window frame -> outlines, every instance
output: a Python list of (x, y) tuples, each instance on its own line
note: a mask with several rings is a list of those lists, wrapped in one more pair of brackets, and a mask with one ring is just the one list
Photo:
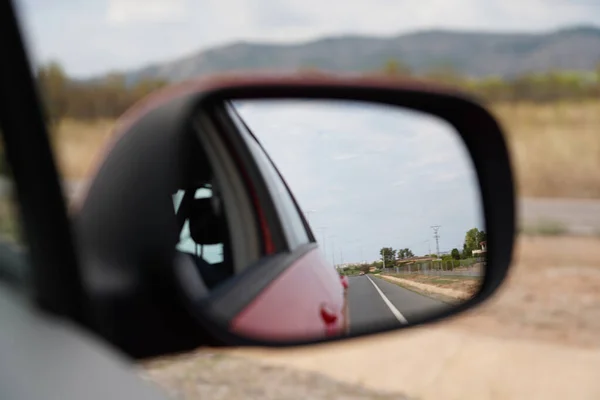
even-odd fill
[(261, 235), (255, 234), (260, 231), (260, 226), (257, 222), (251, 199), (243, 180), (239, 168), (235, 165), (232, 150), (228, 148), (222, 137), (220, 137), (213, 121), (200, 115), (195, 119), (194, 134), (204, 152), (213, 171), (213, 184), (217, 186), (219, 191), (222, 195), (222, 204), (224, 208), (229, 236), (229, 250), (225, 249), (230, 253), (232, 265), (235, 277), (241, 274), (251, 265), (259, 261), (263, 256), (260, 240), (254, 240)]
[[(277, 210), (277, 214), (282, 224), (289, 251), (293, 251), (303, 246), (316, 242), (315, 236), (302, 211), (297, 201), (284, 178), (267, 152), (248, 126), (231, 103), (227, 103), (226, 108), (254, 159), (264, 178), (274, 202)], [(297, 223), (301, 226), (302, 232), (298, 233), (290, 223), (292, 218), (297, 219)], [(288, 199), (285, 200), (280, 196), (284, 196)]]

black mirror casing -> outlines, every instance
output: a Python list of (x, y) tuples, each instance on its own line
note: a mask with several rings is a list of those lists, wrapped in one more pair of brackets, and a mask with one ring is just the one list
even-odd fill
[(188, 161), (195, 115), (203, 114), (209, 117), (226, 103), (240, 99), (317, 99), (354, 100), (402, 107), (434, 115), (449, 122), (461, 136), (472, 158), (479, 182), (487, 232), (487, 272), (478, 295), (446, 312), (410, 326), (436, 321), (463, 312), (485, 301), (496, 291), (506, 277), (512, 256), (515, 230), (515, 195), (508, 149), (499, 124), (484, 107), (461, 93), (436, 86), (374, 78), (318, 77), (241, 77), (207, 78), (166, 88), (137, 105), (120, 120), (118, 136), (75, 211), (83, 279), (87, 294), (87, 326), (133, 357), (140, 358), (157, 356), (162, 354), (190, 350), (201, 345), (256, 345), (271, 346), (311, 344), (336, 340), (340, 338), (280, 343), (252, 340), (234, 334), (193, 310), (183, 297), (180, 283), (171, 265), (176, 238), (169, 233), (170, 216), (165, 214), (165, 200), (158, 193), (172, 193), (174, 181), (181, 176)]

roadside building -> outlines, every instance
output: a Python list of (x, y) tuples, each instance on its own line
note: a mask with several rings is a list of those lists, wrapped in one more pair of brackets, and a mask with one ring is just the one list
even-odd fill
[(486, 241), (482, 241), (481, 243), (480, 241), (480, 249), (474, 250), (472, 252), (473, 256), (480, 258), (485, 256), (487, 252), (487, 245)]
[(480, 241), (480, 249), (474, 250), (472, 251), (473, 257), (477, 258), (477, 263), (480, 263), (480, 265), (484, 266), (486, 265), (487, 245), (486, 241), (482, 241), (481, 243)]

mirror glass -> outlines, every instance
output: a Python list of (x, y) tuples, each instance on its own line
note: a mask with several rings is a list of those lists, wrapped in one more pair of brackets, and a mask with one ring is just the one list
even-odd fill
[[(372, 332), (381, 328), (411, 324), (448, 310), (473, 297), (479, 290), (485, 273), (486, 257), (486, 236), (480, 191), (471, 157), (460, 136), (450, 124), (436, 116), (382, 104), (332, 100), (277, 99), (273, 100), (239, 100), (231, 103), (231, 114), (240, 119), (263, 147), (252, 150), (258, 164), (274, 163), (261, 169), (281, 207), (276, 210), (292, 243), (315, 242), (314, 250), (306, 250), (287, 265), (272, 267), (281, 269), (264, 288), (265, 293), (247, 299), (248, 304), (237, 305), (235, 316), (228, 315), (229, 326), (237, 333), (265, 340), (284, 339), (312, 339), (325, 336)], [(203, 249), (189, 239), (189, 229), (185, 226), (179, 248), (203, 256), (208, 264), (219, 267), (228, 256), (219, 240), (213, 240)], [(263, 315), (256, 309), (259, 296), (267, 304)], [(196, 198), (210, 197), (210, 188), (197, 191)], [(290, 200), (285, 184), (297, 202), (297, 206)], [(278, 181), (277, 170), (285, 181)]]

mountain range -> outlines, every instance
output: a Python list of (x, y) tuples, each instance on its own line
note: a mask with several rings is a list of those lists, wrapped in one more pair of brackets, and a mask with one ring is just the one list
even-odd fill
[(198, 52), (175, 60), (158, 63), (135, 70), (125, 72), (126, 82), (135, 82), (142, 78), (162, 78), (171, 81), (179, 81), (206, 74), (236, 70), (255, 70), (266, 69), (285, 72), (309, 67), (338, 72), (357, 72), (381, 69), (389, 59), (399, 60), (417, 73), (422, 73), (434, 67), (442, 65), (451, 66), (460, 73), (473, 77), (494, 76), (507, 77), (529, 72), (543, 72), (553, 69), (580, 71), (594, 71), (600, 63), (600, 28), (593, 26), (576, 26), (550, 32), (536, 33), (505, 33), (441, 30), (429, 30), (388, 37), (375, 37), (352, 35), (323, 38), (303, 43), (279, 44), (239, 42)]

